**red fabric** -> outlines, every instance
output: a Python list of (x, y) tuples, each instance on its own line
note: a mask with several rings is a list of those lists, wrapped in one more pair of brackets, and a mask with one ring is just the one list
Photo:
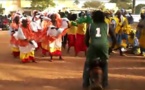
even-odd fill
[[(17, 41), (13, 35), (14, 33), (11, 35), (10, 43), (16, 45), (18, 45), (18, 39)], [(18, 25), (14, 22), (13, 21), (10, 25), (10, 27), (14, 30), (18, 29)]]
[(27, 39), (27, 40), (23, 41), (25, 40), (18, 40), (20, 46), (25, 46), (29, 44), (28, 40), (29, 42), (29, 40), (34, 40), (35, 37), (33, 32), (32, 31), (29, 26), (26, 28), (25, 28), (21, 26), (22, 30), (24, 34)]
[(57, 50), (53, 52), (49, 52), (50, 56), (61, 56), (62, 55), (60, 50)]
[(30, 55), (28, 60), (30, 61), (34, 61), (35, 59), (35, 58), (31, 56)]
[(19, 57), (20, 53), (21, 52), (12, 52), (12, 53), (15, 58), (18, 57)]
[(75, 49), (75, 53), (77, 54), (81, 51), (86, 51), (87, 48), (84, 41), (85, 37), (85, 35), (77, 34), (76, 36)]
[(42, 48), (42, 54), (45, 55), (47, 55), (45, 54), (49, 51)]
[(75, 35), (71, 34), (69, 35), (68, 36), (68, 47), (70, 47), (75, 46), (75, 42), (76, 40)]
[(30, 61), (28, 59), (24, 59), (23, 58), (22, 63), (26, 63)]

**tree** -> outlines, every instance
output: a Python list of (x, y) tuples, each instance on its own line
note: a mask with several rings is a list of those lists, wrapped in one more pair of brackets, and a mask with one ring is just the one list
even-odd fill
[(119, 8), (121, 9), (122, 8), (127, 9), (131, 9), (132, 6), (131, 1), (132, 0), (110, 0), (111, 3), (116, 3)]
[(55, 6), (55, 2), (54, 4), (53, 0), (32, 0), (31, 5), (32, 9), (41, 10), (43, 10), (50, 6)]
[(136, 6), (135, 13), (138, 14), (139, 14), (142, 7), (145, 7), (145, 4), (140, 4)]
[(111, 4), (112, 3), (124, 2), (131, 3), (131, 0), (110, 0)]
[(83, 6), (85, 8), (96, 8), (101, 9), (99, 8), (104, 8), (104, 4), (103, 3), (98, 1), (92, 1), (94, 0), (90, 1), (86, 1)]
[(0, 14), (3, 14), (4, 8), (2, 8), (2, 4), (0, 4)]
[(76, 0), (73, 2), (77, 5), (80, 3), (79, 0)]

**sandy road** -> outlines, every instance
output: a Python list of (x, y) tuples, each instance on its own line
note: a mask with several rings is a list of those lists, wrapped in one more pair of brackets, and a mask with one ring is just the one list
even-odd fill
[[(48, 57), (44, 58), (42, 58), (40, 52), (37, 52), (37, 59), (38, 63), (35, 63), (21, 64), (19, 59), (14, 59), (11, 55), (9, 43), (9, 39), (8, 32), (4, 31), (4, 32), (0, 31), (0, 90), (82, 90), (81, 88), (82, 78), (82, 74), (83, 66), (85, 58), (82, 56), (85, 54), (81, 53), (80, 52), (79, 57), (73, 57), (73, 49), (71, 50), (71, 54), (67, 54), (63, 49), (63, 55), (64, 61), (54, 60), (54, 62), (50, 62), (48, 61)], [(145, 84), (144, 86), (145, 80), (145, 59), (144, 59), (140, 57), (131, 56), (127, 57), (122, 57), (116, 54), (112, 55), (109, 61), (109, 86), (108, 90), (145, 90)]]

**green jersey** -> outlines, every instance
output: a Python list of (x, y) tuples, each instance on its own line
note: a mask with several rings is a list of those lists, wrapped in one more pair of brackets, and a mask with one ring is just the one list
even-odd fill
[(108, 46), (108, 34), (109, 28), (108, 24), (104, 23), (96, 23), (98, 24), (92, 23), (90, 26), (90, 30), (89, 28), (90, 32), (89, 30), (91, 42), (89, 43), (96, 46), (101, 46), (99, 45), (103, 46), (102, 45)]

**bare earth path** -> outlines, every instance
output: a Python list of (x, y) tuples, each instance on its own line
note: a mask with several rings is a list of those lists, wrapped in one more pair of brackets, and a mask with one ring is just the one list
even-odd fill
[[(82, 78), (82, 74), (83, 66), (85, 58), (84, 59), (83, 53), (80, 53), (79, 57), (73, 57), (74, 53), (73, 54), (73, 49), (71, 50), (71, 54), (66, 54), (66, 50), (63, 50), (63, 55), (64, 61), (60, 61), (56, 59), (53, 63), (48, 61), (48, 57), (44, 58), (42, 58), (40, 52), (37, 52), (37, 59), (38, 63), (34, 63), (22, 64), (19, 59), (14, 59), (11, 54), (10, 49), (8, 32), (4, 31), (0, 31), (0, 90), (82, 90), (81, 88)], [(113, 55), (112, 55), (109, 61), (109, 89), (106, 90), (145, 90), (145, 59), (136, 56), (120, 57), (119, 55), (115, 54)]]

